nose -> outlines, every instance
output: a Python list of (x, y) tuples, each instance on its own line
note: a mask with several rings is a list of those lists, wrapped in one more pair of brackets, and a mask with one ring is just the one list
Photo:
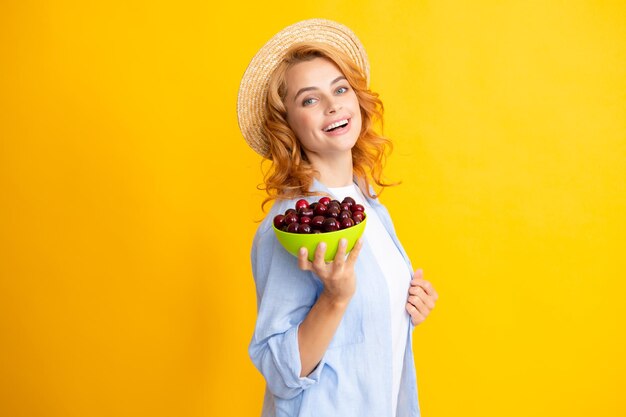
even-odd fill
[(341, 109), (341, 105), (339, 101), (334, 97), (329, 97), (328, 99), (328, 103), (326, 109), (326, 114), (333, 114), (337, 112), (337, 111)]

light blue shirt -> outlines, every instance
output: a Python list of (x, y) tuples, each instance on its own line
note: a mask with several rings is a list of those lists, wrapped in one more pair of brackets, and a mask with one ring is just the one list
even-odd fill
[[(315, 273), (299, 270), (296, 258), (284, 250), (276, 238), (272, 226), (273, 217), (294, 206), (295, 200), (277, 200), (259, 228), (254, 238), (251, 254), (252, 267), (257, 293), (257, 320), (249, 351), (250, 357), (267, 382), (262, 417), (416, 417), (420, 415), (417, 392), (417, 386), (412, 349), (412, 324), (407, 325), (408, 339), (405, 351), (396, 416), (391, 416), (392, 402), (392, 348), (389, 298), (387, 284), (369, 244), (365, 241), (355, 267), (357, 283), (356, 291), (332, 340), (321, 361), (312, 373), (305, 377), (300, 377), (301, 366), (298, 343), (298, 328), (321, 293), (323, 285)], [(412, 276), (411, 264), (397, 237), (388, 210), (376, 200), (368, 198), (368, 202), (378, 215), (403, 257)], [(328, 188), (315, 180), (311, 190), (329, 193)]]

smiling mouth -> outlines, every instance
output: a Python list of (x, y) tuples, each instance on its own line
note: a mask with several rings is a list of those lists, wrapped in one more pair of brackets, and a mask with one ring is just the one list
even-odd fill
[(322, 130), (325, 132), (330, 132), (344, 127), (348, 125), (349, 121), (348, 119), (345, 119), (338, 121), (331, 124)]

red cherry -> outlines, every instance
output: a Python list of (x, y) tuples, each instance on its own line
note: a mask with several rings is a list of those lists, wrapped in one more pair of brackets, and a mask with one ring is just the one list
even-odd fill
[(343, 211), (350, 211), (350, 208), (352, 206), (346, 203), (341, 203), (340, 208)]
[(323, 230), (326, 232), (331, 232), (339, 230), (340, 226), (339, 222), (334, 218), (328, 218), (324, 220), (324, 225)]
[(340, 212), (338, 218), (339, 221), (343, 221), (345, 219), (351, 218), (352, 216), (351, 212), (348, 210), (344, 210)]
[(360, 222), (364, 220), (364, 216), (365, 217), (363, 212), (362, 212), (357, 211), (352, 213), (352, 218), (355, 222), (358, 220)]
[(304, 216), (311, 217), (314, 215), (314, 211), (309, 207), (303, 207), (298, 210), (298, 215), (300, 216)]
[(326, 197), (322, 197), (319, 199), (319, 203), (325, 206), (329, 206), (328, 205), (331, 201), (331, 199), (330, 198), (325, 196)]
[(314, 229), (322, 229), (325, 218), (324, 216), (316, 216), (312, 218), (310, 224)]
[(355, 201), (352, 197), (345, 197), (342, 201), (342, 203), (348, 204), (350, 207), (357, 203)]
[(308, 201), (304, 199), (299, 199), (295, 204), (295, 209), (299, 211), (302, 208), (308, 208), (309, 206), (309, 205)]
[(317, 205), (315, 209), (314, 214), (317, 215), (325, 216), (328, 209), (328, 207), (324, 204), (321, 203)]
[(328, 208), (335, 208), (339, 210), (341, 209), (340, 203), (335, 200), (333, 200), (328, 204)]
[(351, 207), (352, 212), (364, 212), (364, 206), (360, 204), (356, 204)]
[(299, 222), (301, 225), (306, 224), (310, 224), (311, 220), (312, 220), (311, 217), (306, 216), (302, 216), (301, 218), (300, 216)]
[(291, 214), (287, 214), (284, 218), (284, 223), (287, 225), (289, 225), (293, 223), (297, 223), (299, 219), (298, 220), (298, 216), (294, 213), (289, 213)]
[(303, 224), (301, 223), (298, 227), (297, 232), (300, 234), (310, 234), (312, 230), (312, 229), (309, 224)]
[(284, 216), (291, 214), (297, 214), (297, 211), (295, 209), (291, 208), (290, 208), (286, 210), (284, 214), (286, 215)]
[(292, 223), (290, 223), (287, 228), (287, 232), (293, 233), (297, 233), (298, 232), (299, 224), (296, 222)]
[(346, 218), (342, 220), (341, 219), (340, 227), (341, 225), (341, 229), (345, 229), (351, 227), (355, 225), (355, 222), (350, 218)]
[(338, 208), (333, 206), (334, 207), (330, 207), (330, 205), (326, 213), (326, 217), (338, 218), (340, 212)]
[(274, 216), (273, 222), (274, 226), (278, 229), (279, 229), (285, 224), (284, 222), (284, 218), (285, 216), (281, 214)]

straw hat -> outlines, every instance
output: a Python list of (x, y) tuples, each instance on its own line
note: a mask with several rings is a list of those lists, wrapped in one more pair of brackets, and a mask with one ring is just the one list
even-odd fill
[(272, 37), (255, 55), (244, 74), (239, 89), (237, 108), (239, 127), (245, 139), (251, 148), (264, 157), (269, 157), (269, 144), (262, 131), (265, 114), (265, 107), (269, 78), (282, 59), (286, 51), (294, 44), (304, 42), (319, 42), (327, 44), (341, 51), (351, 58), (364, 74), (369, 85), (369, 62), (364, 47), (356, 36), (350, 29), (343, 25), (333, 21), (322, 19), (311, 19), (298, 22), (285, 28)]

